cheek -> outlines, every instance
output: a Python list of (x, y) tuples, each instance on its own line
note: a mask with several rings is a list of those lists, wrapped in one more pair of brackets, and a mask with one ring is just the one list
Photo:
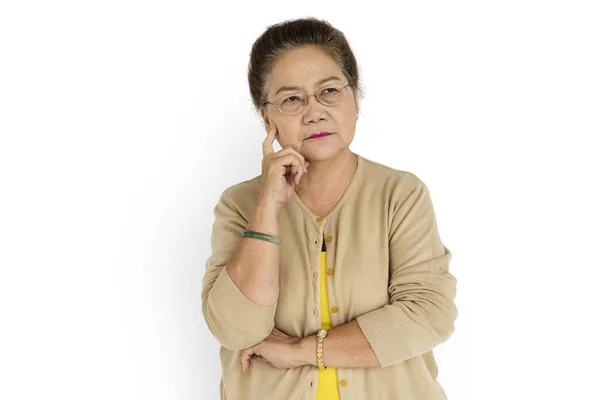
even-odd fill
[(301, 120), (297, 121), (291, 120), (285, 120), (277, 123), (278, 131), (279, 134), (276, 139), (277, 139), (282, 147), (289, 146), (298, 147), (301, 136), (302, 136), (300, 132)]
[(336, 121), (343, 129), (347, 131), (350, 130), (356, 126), (356, 112), (352, 109), (345, 109), (344, 111), (337, 116), (337, 121)]
[(290, 146), (297, 150), (299, 146), (299, 144), (298, 140), (287, 132), (284, 132), (284, 133), (277, 136), (276, 140), (279, 144), (282, 150), (283, 149)]

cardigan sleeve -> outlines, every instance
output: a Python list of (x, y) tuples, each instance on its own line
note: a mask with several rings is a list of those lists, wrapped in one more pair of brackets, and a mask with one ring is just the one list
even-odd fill
[(390, 210), (392, 214), (389, 235), (389, 304), (359, 316), (357, 321), (380, 363), (382, 367), (390, 366), (432, 350), (435, 346), (447, 340), (454, 331), (454, 323), (458, 314), (454, 301), (456, 293), (456, 279), (449, 271), (451, 252), (442, 244), (438, 231), (434, 209), (427, 186), (417, 178), (416, 184), (402, 203), (398, 206), (391, 205)]
[(238, 287), (227, 272), (226, 264), (239, 246), (242, 238), (242, 232), (246, 227), (248, 223), (234, 205), (230, 198), (230, 191), (226, 190), (221, 196), (213, 211), (215, 220), (212, 227), (211, 242), (212, 252), (206, 263), (206, 268), (202, 286), (202, 313), (209, 329), (223, 347), (233, 350), (241, 350), (252, 346), (260, 342), (269, 335), (274, 327), (274, 319), (277, 303), (270, 306), (262, 306), (249, 299)]

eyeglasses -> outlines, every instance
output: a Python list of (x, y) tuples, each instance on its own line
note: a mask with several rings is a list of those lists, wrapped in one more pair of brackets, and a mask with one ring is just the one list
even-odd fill
[(310, 96), (302, 92), (284, 95), (274, 102), (265, 101), (262, 105), (269, 104), (276, 106), (282, 114), (289, 115), (294, 115), (303, 111), (307, 105), (309, 97), (315, 96), (316, 99), (322, 104), (326, 106), (334, 106), (340, 104), (345, 98), (347, 93), (347, 89), (351, 84), (344, 85), (340, 84), (330, 84), (319, 90), (317, 93)]

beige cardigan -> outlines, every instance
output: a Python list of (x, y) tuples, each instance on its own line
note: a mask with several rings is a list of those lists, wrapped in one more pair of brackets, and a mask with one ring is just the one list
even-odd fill
[(432, 201), (427, 187), (416, 175), (371, 161), (358, 155), (358, 165), (354, 177), (338, 203), (327, 216), (321, 219), (307, 208), (296, 193), (279, 212), (280, 247), (280, 295), (277, 304), (270, 307), (258, 305), (247, 298), (232, 281), (224, 267), (238, 246), (256, 205), (260, 176), (226, 188), (213, 211), (215, 218), (211, 237), (212, 253), (207, 261), (202, 293), (202, 310), (209, 329), (221, 344), (220, 357), (222, 366), (221, 399), (234, 400), (315, 400), (318, 368), (307, 365), (291, 369), (278, 369), (265, 362), (256, 362), (243, 374), (240, 358), (241, 351), (263, 340), (274, 327), (289, 335), (301, 337), (315, 334), (321, 327), (319, 278), (322, 241), (327, 236), (327, 264), (336, 271), (327, 277), (329, 305), (338, 311), (330, 314), (334, 327), (356, 319), (381, 364), (379, 368), (337, 368), (339, 379), (348, 382), (339, 388), (342, 400), (441, 400), (447, 397), (436, 379), (438, 372), (432, 349), (453, 334), (457, 310), (455, 306), (456, 279), (449, 271), (451, 253), (442, 243), (438, 231)]

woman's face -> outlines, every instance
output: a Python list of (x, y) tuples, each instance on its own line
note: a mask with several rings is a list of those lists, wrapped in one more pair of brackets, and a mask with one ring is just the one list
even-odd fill
[[(275, 125), (278, 132), (276, 139), (282, 148), (291, 146), (309, 161), (326, 160), (347, 149), (354, 137), (358, 111), (356, 92), (352, 87), (348, 87), (342, 101), (334, 106), (327, 106), (321, 103), (312, 95), (320, 93), (332, 83), (345, 85), (349, 83), (335, 61), (324, 52), (314, 47), (305, 47), (289, 51), (273, 65), (268, 85), (267, 100), (273, 104), (284, 95), (302, 92), (310, 97), (303, 111), (295, 115), (285, 115), (275, 105), (267, 104), (260, 108), (267, 132)], [(332, 132), (330, 136), (319, 139), (308, 139), (313, 133)], [(295, 89), (280, 91), (282, 87), (298, 87)], [(324, 82), (320, 81), (331, 77), (335, 78)]]

